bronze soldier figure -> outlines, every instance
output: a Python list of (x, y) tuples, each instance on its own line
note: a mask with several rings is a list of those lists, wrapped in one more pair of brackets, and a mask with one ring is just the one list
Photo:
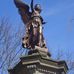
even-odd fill
[(33, 0), (31, 0), (31, 12), (29, 11), (30, 9), (28, 5), (24, 3), (20, 0), (14, 0), (14, 2), (17, 8), (18, 8), (19, 14), (20, 14), (23, 21), (26, 26), (26, 34), (23, 38), (22, 40), (22, 44), (24, 48), (33, 49), (36, 47), (34, 46), (38, 46), (42, 48), (43, 47), (47, 48), (46, 47), (46, 46), (42, 31), (43, 29), (43, 25), (41, 25), (46, 23), (44, 22), (42, 16), (41, 18), (40, 14), (42, 10), (40, 5), (38, 4), (37, 3), (34, 7), (33, 2)]

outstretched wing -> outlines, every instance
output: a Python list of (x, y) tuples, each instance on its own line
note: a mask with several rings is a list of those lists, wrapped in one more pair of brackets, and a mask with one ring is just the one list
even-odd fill
[(31, 15), (31, 13), (29, 11), (29, 6), (21, 1), (22, 0), (14, 0), (14, 2), (17, 8), (18, 8), (19, 14), (20, 14), (22, 19), (25, 25), (29, 20)]

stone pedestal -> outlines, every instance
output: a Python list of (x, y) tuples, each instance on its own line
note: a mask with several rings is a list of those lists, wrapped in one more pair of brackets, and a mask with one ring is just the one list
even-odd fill
[(12, 69), (8, 70), (9, 72), (9, 74), (66, 74), (66, 73), (68, 69), (68, 68), (65, 61), (56, 61), (51, 59), (50, 57), (51, 55), (45, 52), (45, 53), (44, 55), (44, 51), (42, 51), (38, 49), (39, 50), (35, 49), (37, 50), (29, 51), (28, 55), (29, 53), (29, 55), (21, 57), (20, 60), (20, 62)]

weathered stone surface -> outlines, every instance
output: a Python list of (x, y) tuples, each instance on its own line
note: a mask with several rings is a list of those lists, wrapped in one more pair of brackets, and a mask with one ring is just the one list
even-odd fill
[(45, 58), (42, 54), (41, 56), (41, 53), (35, 53), (30, 55), (24, 56), (23, 56), (20, 58), (21, 60), (14, 68), (9, 70), (9, 74), (63, 74), (61, 73), (65, 74), (66, 74), (66, 73), (68, 69), (68, 68), (65, 61), (57, 61), (53, 60), (49, 57), (50, 58), (46, 57)]

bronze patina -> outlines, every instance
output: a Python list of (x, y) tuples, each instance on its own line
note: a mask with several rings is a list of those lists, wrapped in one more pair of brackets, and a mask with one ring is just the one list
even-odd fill
[(40, 15), (40, 14), (42, 10), (40, 4), (37, 4), (34, 6), (33, 0), (31, 0), (30, 8), (29, 5), (26, 4), (20, 0), (14, 0), (14, 2), (17, 8), (18, 8), (19, 14), (20, 14), (23, 21), (26, 26), (26, 34), (23, 38), (22, 40), (22, 44), (24, 48), (32, 49), (36, 48), (34, 47), (37, 46), (42, 48), (46, 48), (46, 46), (45, 41), (43, 35), (43, 24), (45, 24), (44, 20), (43, 19)]

